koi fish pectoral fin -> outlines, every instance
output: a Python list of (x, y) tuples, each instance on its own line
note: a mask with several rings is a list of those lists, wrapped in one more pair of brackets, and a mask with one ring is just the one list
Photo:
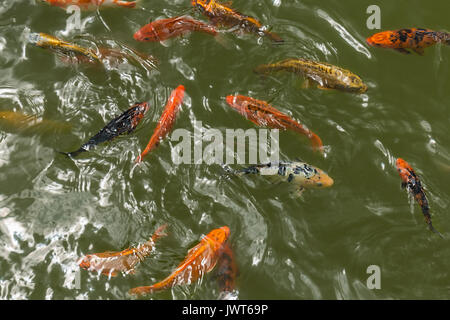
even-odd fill
[(299, 187), (295, 188), (291, 193), (291, 195), (295, 198), (300, 198), (302, 196), (305, 189), (302, 187)]
[(301, 87), (303, 89), (309, 89), (314, 87), (314, 86), (318, 83), (313, 80), (309, 78), (307, 78), (302, 82)]
[(320, 84), (318, 84), (317, 87), (318, 89), (325, 90), (334, 90), (332, 88), (326, 87)]
[(406, 182), (402, 182), (401, 184), (401, 188), (404, 189), (407, 187), (407, 183)]
[(416, 53), (422, 56), (425, 54), (424, 48), (413, 48), (412, 50)]
[(410, 54), (411, 52), (403, 48), (395, 48), (394, 50), (403, 54)]

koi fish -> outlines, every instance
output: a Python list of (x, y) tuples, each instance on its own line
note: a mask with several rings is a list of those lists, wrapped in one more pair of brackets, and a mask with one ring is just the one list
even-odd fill
[(134, 34), (134, 39), (138, 41), (163, 41), (173, 37), (176, 37), (194, 31), (204, 32), (211, 35), (216, 36), (218, 32), (215, 27), (186, 16), (182, 16), (166, 19), (162, 19), (154, 21), (144, 26)]
[[(111, 66), (116, 67), (122, 63), (127, 62), (138, 67), (141, 66), (148, 70), (155, 69), (158, 62), (157, 59), (150, 55), (146, 55), (134, 50), (134, 49), (129, 48), (125, 51), (116, 48), (112, 48), (98, 47), (96, 53), (96, 54), (103, 65), (107, 64)], [(98, 61), (90, 59), (84, 55), (76, 54), (75, 55), (65, 56), (61, 57), (63, 62), (81, 64), (81, 63), (88, 64), (97, 64)]]
[(424, 55), (424, 49), (438, 43), (442, 43), (450, 45), (450, 34), (445, 32), (435, 31), (429, 29), (415, 28), (409, 29), (402, 29), (390, 31), (379, 32), (366, 39), (367, 44), (371, 46), (378, 47), (389, 48), (405, 54), (409, 54), (411, 50), (420, 55)]
[(269, 37), (273, 42), (284, 42), (277, 34), (265, 30), (260, 22), (254, 18), (238, 12), (224, 4), (220, 4), (215, 0), (191, 0), (191, 4), (210, 19), (215, 24), (231, 27), (238, 26), (248, 32), (256, 33), (261, 36), (264, 35)]
[(43, 33), (31, 33), (29, 36), (29, 42), (37, 46), (45, 49), (49, 49), (58, 53), (71, 57), (78, 56), (82, 56), (90, 61), (95, 62), (101, 62), (99, 57), (93, 50), (81, 47), (75, 44), (65, 41), (53, 36)]
[(89, 141), (84, 144), (77, 150), (72, 152), (67, 153), (61, 152), (71, 157), (74, 157), (83, 152), (88, 151), (97, 145), (104, 142), (109, 141), (122, 134), (126, 133), (128, 134), (134, 131), (139, 123), (143, 118), (145, 114), (149, 109), (149, 105), (145, 102), (140, 102), (142, 103), (137, 103), (131, 107), (119, 116), (110, 121), (105, 127), (94, 136), (89, 139)]
[(30, 115), (24, 114), (20, 112), (8, 111), (0, 111), (0, 123), (1, 127), (13, 130), (29, 130), (42, 132), (50, 130), (49, 129), (57, 131), (66, 131), (70, 129), (71, 125), (67, 123), (61, 123), (53, 120), (41, 119), (35, 115)]
[(310, 165), (304, 162), (279, 162), (277, 163), (271, 163), (251, 166), (237, 171), (237, 175), (247, 175), (252, 174), (270, 177), (277, 182), (287, 182), (293, 187), (299, 197), (305, 189), (320, 189), (330, 187), (334, 184), (334, 180), (322, 170), (316, 167)]
[(322, 153), (323, 153), (323, 145), (321, 139), (314, 133), (307, 128), (290, 117), (271, 106), (267, 102), (240, 95), (234, 96), (230, 95), (226, 97), (227, 103), (234, 109), (249, 120), (259, 126), (267, 126), (271, 128), (282, 129), (284, 130), (289, 129), (305, 135), (310, 139), (313, 149)]
[(398, 158), (396, 162), (396, 166), (402, 181), (402, 188), (407, 188), (408, 191), (414, 198), (420, 206), (426, 222), (430, 230), (437, 234), (443, 238), (443, 236), (433, 227), (431, 219), (429, 204), (423, 187), (419, 178), (415, 172), (412, 168), (404, 159)]
[(135, 162), (137, 163), (141, 162), (144, 156), (155, 148), (159, 145), (161, 140), (165, 138), (173, 126), (180, 106), (183, 100), (184, 96), (185, 89), (183, 85), (179, 85), (176, 89), (172, 91), (164, 110), (159, 120), (156, 128), (146, 147), (142, 152), (136, 159)]
[(187, 255), (178, 267), (166, 278), (160, 282), (150, 286), (135, 287), (128, 292), (136, 295), (151, 293), (156, 291), (170, 288), (176, 285), (188, 284), (196, 281), (204, 275), (212, 270), (216, 266), (222, 247), (229, 237), (230, 229), (226, 226), (212, 230), (210, 233), (203, 237), (199, 244), (189, 250)]
[(239, 272), (235, 261), (233, 252), (227, 243), (222, 248), (218, 262), (217, 273), (217, 277), (221, 294), (221, 296), (225, 296), (228, 294), (233, 292), (235, 288), (236, 277)]
[(118, 6), (126, 8), (133, 8), (137, 5), (137, 1), (133, 1), (111, 0), (43, 0), (51, 5), (60, 7), (65, 8), (74, 5), (78, 6), (82, 9), (87, 10), (93, 10), (101, 6)]
[(296, 59), (288, 59), (271, 64), (261, 65), (254, 69), (255, 73), (265, 74), (277, 71), (287, 71), (303, 75), (307, 80), (318, 84), (318, 89), (336, 89), (349, 92), (362, 93), (366, 92), (369, 88), (363, 82), (360, 77), (348, 70), (323, 62), (317, 62), (305, 59), (300, 58)]
[(163, 225), (158, 228), (152, 236), (150, 240), (141, 245), (118, 252), (113, 252), (109, 251), (101, 253), (96, 253), (87, 255), (81, 259), (78, 263), (81, 268), (91, 271), (101, 272), (101, 274), (114, 277), (118, 275), (119, 272), (130, 273), (135, 273), (134, 269), (137, 264), (145, 259), (153, 251), (156, 240), (167, 235), (164, 230), (168, 225)]

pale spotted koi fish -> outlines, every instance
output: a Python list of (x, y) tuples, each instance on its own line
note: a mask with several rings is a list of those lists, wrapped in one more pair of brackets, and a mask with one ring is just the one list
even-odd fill
[(256, 165), (255, 165), (235, 171), (225, 165), (224, 168), (228, 174), (234, 174), (239, 176), (248, 175), (254, 175), (265, 176), (272, 179), (275, 182), (287, 182), (292, 186), (296, 195), (300, 196), (305, 189), (320, 189), (330, 187), (334, 184), (334, 180), (326, 173), (320, 169), (304, 162), (289, 162), (278, 162)]

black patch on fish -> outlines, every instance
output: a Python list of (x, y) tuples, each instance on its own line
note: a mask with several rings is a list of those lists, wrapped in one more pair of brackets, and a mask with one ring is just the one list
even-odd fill
[(286, 166), (282, 165), (281, 164), (278, 171), (278, 175), (285, 176), (286, 174)]
[[(399, 39), (401, 42), (405, 42), (408, 38), (408, 34), (403, 30), (399, 32)], [(409, 31), (411, 31), (410, 29)]]
[(293, 173), (289, 174), (287, 181), (290, 182), (294, 179), (294, 175), (292, 174)]

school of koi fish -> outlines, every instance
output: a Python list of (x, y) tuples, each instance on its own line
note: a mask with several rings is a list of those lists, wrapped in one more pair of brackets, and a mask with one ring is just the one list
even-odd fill
[[(190, 0), (192, 8), (208, 19), (208, 23), (189, 16), (180, 16), (152, 21), (138, 29), (132, 37), (138, 42), (157, 42), (185, 35), (192, 32), (199, 32), (219, 38), (223, 31), (243, 32), (266, 38), (279, 45), (283, 45), (283, 38), (269, 30), (257, 19), (239, 12), (229, 5), (213, 0)], [(228, 226), (219, 226), (202, 237), (197, 245), (190, 249), (182, 262), (164, 279), (152, 285), (133, 288), (128, 292), (132, 295), (141, 295), (171, 288), (176, 285), (186, 285), (197, 281), (216, 268), (221, 292), (231, 292), (236, 289), (236, 279), (239, 271), (231, 248), (227, 241), (232, 234)], [(297, 57), (253, 67), (256, 74), (265, 75), (282, 71), (293, 72), (304, 79), (304, 88), (314, 87), (324, 90), (338, 90), (346, 93), (361, 94), (368, 91), (368, 87), (359, 76), (346, 69), (326, 63)], [(321, 155), (326, 153), (320, 137), (304, 125), (265, 101), (242, 95), (230, 95), (224, 98), (227, 104), (256, 126), (293, 131), (308, 139), (313, 151)], [(284, 161), (277, 163), (260, 164), (237, 170), (226, 169), (227, 173), (235, 177), (261, 175), (293, 186), (293, 191), (298, 197), (306, 189), (317, 189), (332, 187), (335, 180), (322, 170), (302, 161)], [(147, 60), (156, 68), (156, 58), (132, 50), (133, 54), (105, 48), (92, 49), (43, 33), (30, 33), (29, 42), (38, 47), (54, 52), (62, 61), (99, 65), (122, 59), (130, 63), (136, 56)], [(78, 263), (81, 268), (111, 277), (121, 274), (132, 275), (138, 264), (153, 252), (158, 239), (170, 235), (170, 226), (163, 224), (154, 233), (147, 243), (118, 252), (91, 253), (81, 258)], [(424, 56), (424, 49), (438, 43), (450, 45), (450, 33), (417, 28), (379, 32), (367, 38), (367, 44), (373, 47), (393, 49), (404, 54), (410, 54), (409, 50)], [(57, 151), (64, 156), (74, 158), (123, 134), (132, 134), (153, 106), (146, 102), (137, 102), (120, 115), (114, 118), (76, 151)], [(179, 85), (171, 94), (147, 145), (134, 162), (152, 161), (151, 154), (168, 135), (174, 126), (186, 93), (184, 85)], [(412, 167), (403, 158), (398, 158), (396, 164), (402, 187), (406, 189), (420, 206), (428, 228), (438, 236), (444, 237), (432, 224), (429, 203), (420, 179)], [(94, 10), (101, 6), (135, 8), (139, 1), (103, 0), (44, 0), (50, 5), (65, 8), (71, 5), (76, 5), (85, 10)], [(0, 122), (19, 122), (25, 127), (33, 127), (46, 120), (38, 121), (24, 114), (2, 111), (0, 115)]]

